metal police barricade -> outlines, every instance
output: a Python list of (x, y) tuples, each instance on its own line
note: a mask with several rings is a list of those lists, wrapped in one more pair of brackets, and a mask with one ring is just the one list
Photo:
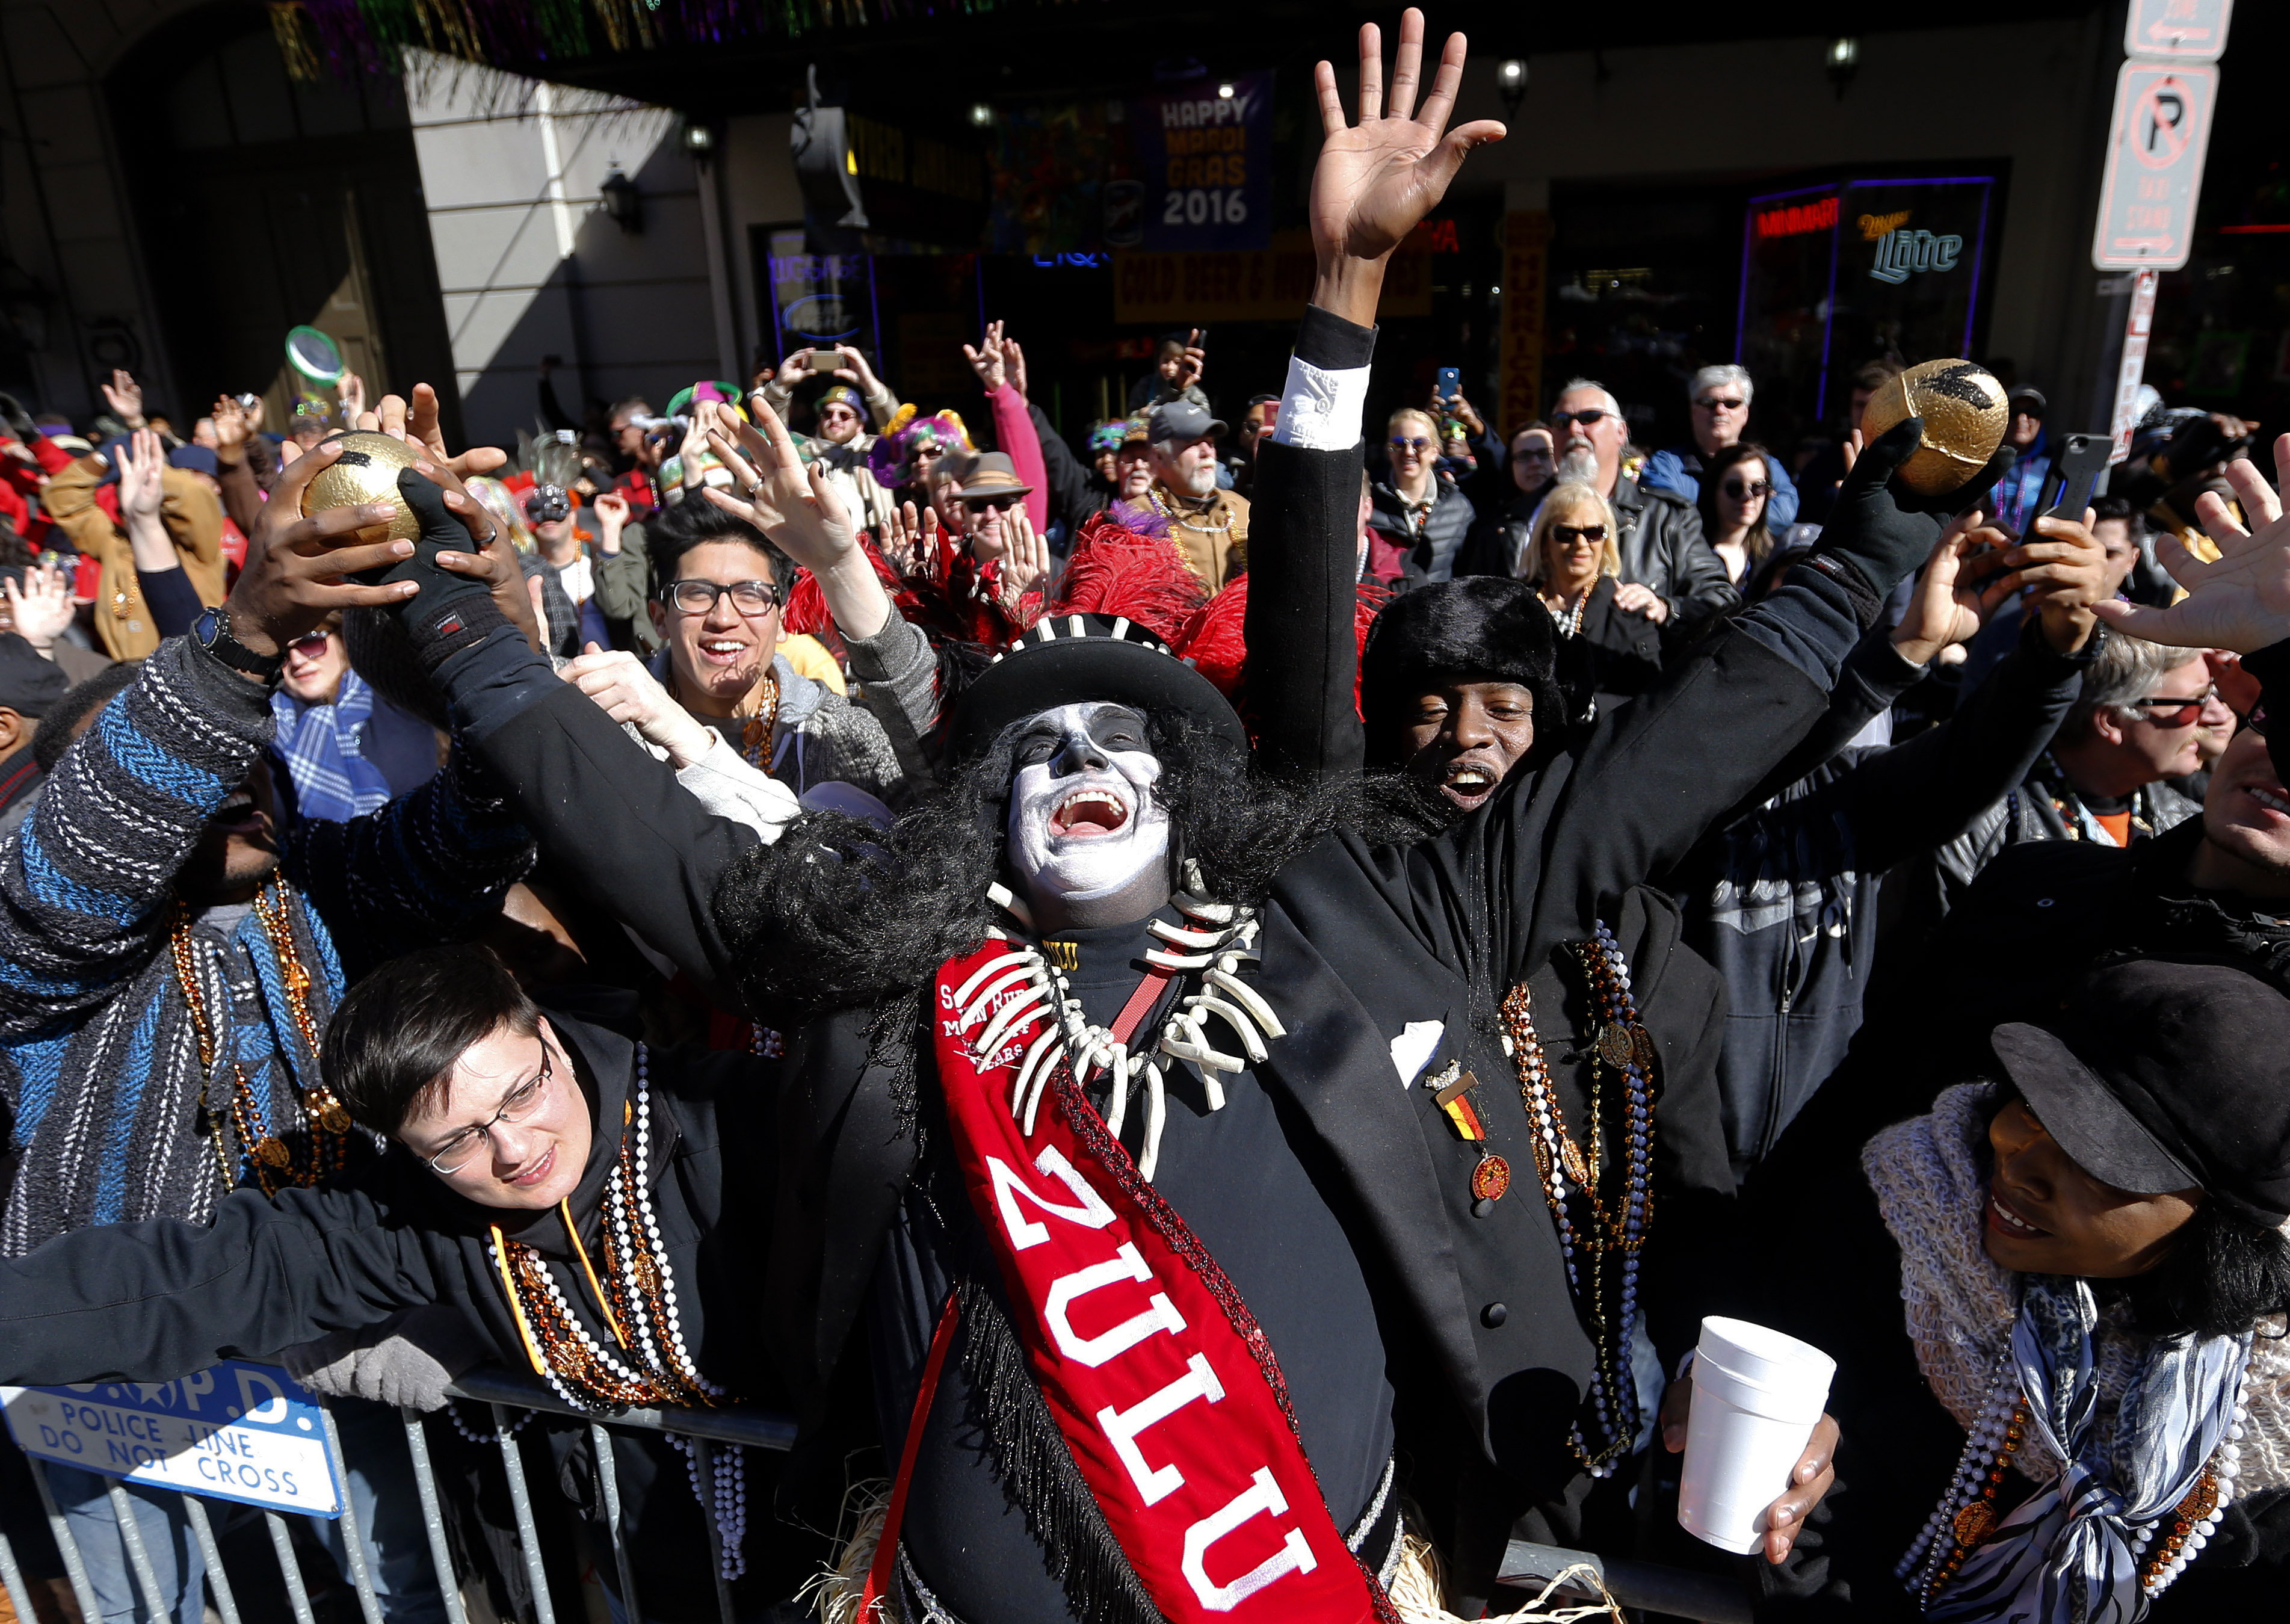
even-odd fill
[[(364, 1624), (384, 1624), (347, 1489), (348, 1471), (328, 1404), (276, 1368), (232, 1360), (170, 1383), (90, 1383), (65, 1388), (0, 1388), (8, 1425), (27, 1462), (84, 1620), (101, 1617), (82, 1556), (49, 1486), (42, 1461), (54, 1461), (178, 1494), (202, 1555), (221, 1624), (241, 1624), (235, 1596), (204, 1501), (213, 1498), (261, 1508), (297, 1624), (316, 1624), (284, 1516), (342, 1521), (343, 1547)], [(587, 1424), (625, 1617), (641, 1620), (608, 1428), (669, 1432), (691, 1439), (699, 1482), (712, 1482), (714, 1446), (787, 1452), (796, 1438), (792, 1417), (760, 1410), (629, 1409), (602, 1420), (573, 1408), (532, 1378), (490, 1367), (468, 1372), (446, 1389), (451, 1396), (487, 1405), (500, 1447), (537, 1624), (556, 1624), (537, 1534), (535, 1508), (510, 1412), (536, 1412), (574, 1418)], [(1533, 1589), (1568, 1573), (1588, 1573), (1617, 1603), (1718, 1624), (1747, 1624), (1749, 1611), (1737, 1588), (1719, 1577), (1513, 1540), (1499, 1573), (1499, 1582)], [(420, 1412), (400, 1411), (430, 1552), (449, 1624), (467, 1624)], [(153, 1624), (169, 1624), (171, 1612), (124, 1488), (115, 1481), (108, 1493), (135, 1585)], [(11, 1542), (0, 1532), (0, 1576), (21, 1622), (37, 1617)], [(735, 1624), (716, 1519), (697, 1507), (707, 1529), (722, 1624)]]
[[(152, 1624), (171, 1624), (172, 1615), (123, 1483), (176, 1492), (196, 1541), (221, 1624), (241, 1624), (234, 1592), (204, 1502), (211, 1498), (261, 1508), (297, 1624), (316, 1624), (284, 1516), (340, 1521), (348, 1568), (365, 1624), (383, 1624), (362, 1535), (351, 1510), (339, 1432), (326, 1402), (275, 1367), (231, 1361), (167, 1383), (103, 1382), (54, 1388), (0, 1388), (10, 1431), (23, 1452), (84, 1620), (101, 1618), (84, 1558), (48, 1483), (43, 1461), (69, 1465), (115, 1478), (108, 1492), (134, 1584)], [(795, 1442), (793, 1418), (759, 1410), (630, 1409), (600, 1420), (567, 1404), (540, 1383), (496, 1367), (467, 1372), (447, 1392), (491, 1409), (538, 1624), (556, 1620), (541, 1560), (532, 1501), (509, 1412), (539, 1412), (577, 1418), (588, 1425), (626, 1616), (641, 1620), (608, 1427), (674, 1433), (691, 1439), (700, 1481), (712, 1481), (712, 1449), (718, 1444), (784, 1452)], [(449, 1624), (467, 1624), (420, 1412), (400, 1411), (430, 1552)], [(0, 1532), (0, 1578), (22, 1624), (37, 1617), (11, 1541)], [(708, 1530), (722, 1624), (734, 1624), (716, 1519), (696, 1507)]]

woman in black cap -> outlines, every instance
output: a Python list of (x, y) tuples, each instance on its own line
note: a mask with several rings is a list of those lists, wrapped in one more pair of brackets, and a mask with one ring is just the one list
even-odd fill
[(2134, 960), (2096, 972), (2055, 1022), (1996, 1028), (1997, 1076), (1945, 1090), (1931, 1113), (1887, 1128), (1822, 1183), (1779, 1179), (1762, 1192), (1819, 1216), (1812, 1244), (1754, 1311), (1838, 1357), (1830, 1407), (1842, 1428), (1838, 1485), (1807, 1525), (1789, 1564), (1762, 1572), (1759, 1620), (1939, 1620), (2049, 1624), (2263, 1616), (2278, 1606), (2290, 1541), (2290, 1002), (2270, 985), (2221, 963)]

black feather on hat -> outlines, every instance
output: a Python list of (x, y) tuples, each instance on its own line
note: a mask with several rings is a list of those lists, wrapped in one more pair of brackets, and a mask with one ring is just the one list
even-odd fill
[(1474, 576), (1402, 594), (1381, 611), (1369, 631), (1362, 661), (1362, 694), (1371, 760), (1395, 755), (1394, 734), (1408, 703), (1429, 684), (1459, 681), (1509, 682), (1526, 687), (1533, 695), (1537, 739), (1528, 762), (1537, 764), (1561, 743), (1567, 709), (1557, 676), (1557, 635), (1550, 615), (1531, 586), (1494, 576)]

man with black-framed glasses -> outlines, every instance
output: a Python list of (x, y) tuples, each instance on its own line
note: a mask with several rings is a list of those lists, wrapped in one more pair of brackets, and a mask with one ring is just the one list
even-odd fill
[[(683, 710), (742, 760), (787, 784), (798, 796), (827, 783), (848, 784), (880, 802), (895, 804), (901, 796), (899, 757), (881, 721), (822, 681), (802, 675), (781, 650), (783, 610), (795, 578), (795, 564), (738, 510), (747, 504), (717, 492), (714, 500), (688, 499), (669, 508), (646, 527), (654, 594), (646, 608), (663, 647), (650, 663), (651, 675)], [(912, 698), (927, 724), (934, 667), (924, 633), (890, 611), (886, 596), (872, 636), (856, 636), (838, 616), (856, 676)], [(603, 670), (613, 657), (593, 653), (568, 668), (584, 689), (613, 708), (589, 673)], [(853, 586), (882, 594), (871, 577)], [(643, 717), (631, 717), (649, 740)]]

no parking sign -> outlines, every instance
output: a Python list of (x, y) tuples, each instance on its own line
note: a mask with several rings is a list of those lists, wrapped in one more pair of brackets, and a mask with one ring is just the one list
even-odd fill
[(2119, 74), (2094, 248), (2094, 264), (2101, 269), (2179, 268), (2189, 258), (2218, 82), (2217, 69), (2206, 65), (2174, 65), (2134, 60), (2124, 62)]
[(28, 1455), (156, 1487), (327, 1518), (340, 1516), (345, 1503), (327, 1449), (324, 1412), (308, 1393), (278, 1368), (228, 1360), (173, 1381), (99, 1383), (49, 1388), (0, 1387), (10, 1433)]

